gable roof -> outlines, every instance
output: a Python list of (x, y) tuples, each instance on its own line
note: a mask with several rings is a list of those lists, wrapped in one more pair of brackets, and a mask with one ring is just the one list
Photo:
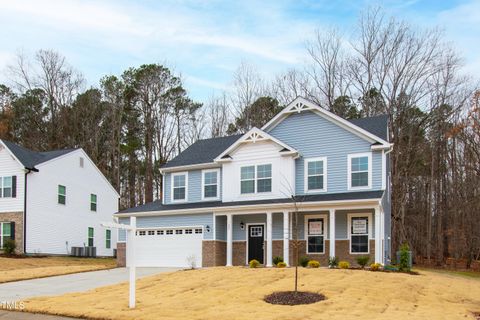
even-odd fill
[(208, 163), (212, 163), (216, 157), (224, 151), (242, 136), (240, 133), (236, 135), (200, 140), (191, 145), (173, 159), (166, 163), (162, 168), (169, 168), (174, 167)]
[(391, 144), (384, 139), (369, 131), (364, 129), (353, 122), (346, 120), (306, 99), (302, 97), (298, 97), (289, 104), (266, 124), (261, 129), (268, 132), (290, 115), (294, 113), (300, 113), (306, 111), (310, 111), (318, 114), (326, 119), (368, 141), (373, 144), (378, 144), (385, 148), (391, 147)]
[[(389, 145), (388, 140), (388, 115), (383, 115), (357, 119), (345, 120), (303, 98), (298, 98), (291, 102), (287, 107), (264, 126), (261, 131), (263, 132), (273, 124), (274, 120), (278, 122), (291, 111), (282, 113), (288, 108), (297, 104), (304, 105), (307, 103), (308, 110), (315, 111), (320, 110), (331, 118), (335, 118), (336, 122), (341, 121), (343, 126), (349, 126), (349, 129), (360, 135), (367, 136), (368, 140), (379, 145)], [(193, 144), (173, 159), (165, 164), (162, 169), (172, 168), (186, 166), (213, 164), (215, 159), (226, 151), (244, 135), (238, 134), (230, 136), (200, 140)], [(303, 110), (297, 110), (300, 112)]]
[(280, 151), (283, 155), (289, 154), (293, 154), (295, 155), (299, 153), (293, 148), (258, 128), (254, 127), (247, 132), (238, 139), (231, 145), (219, 155), (215, 159), (215, 161), (220, 161), (224, 160), (227, 156), (229, 161), (231, 158), (229, 154), (231, 152), (238, 148), (241, 144), (250, 142), (254, 143), (258, 141), (272, 141), (282, 147)]
[(66, 149), (56, 150), (44, 152), (36, 152), (9, 141), (1, 140), (3, 143), (18, 160), (25, 168), (30, 169), (34, 169), (36, 165), (53, 159), (77, 150), (77, 148)]

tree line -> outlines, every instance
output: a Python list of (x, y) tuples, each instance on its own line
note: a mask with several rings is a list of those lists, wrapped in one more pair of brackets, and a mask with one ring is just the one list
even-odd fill
[(477, 79), (465, 74), (461, 57), (438, 29), (423, 29), (385, 15), (381, 9), (371, 8), (359, 16), (357, 28), (347, 35), (336, 29), (316, 31), (315, 36), (306, 43), (305, 64), (268, 78), (264, 77), (255, 65), (243, 61), (233, 74), (229, 91), (216, 93), (201, 103), (192, 99), (185, 88), (183, 79), (165, 65), (147, 64), (127, 69), (120, 75), (107, 75), (101, 79), (98, 86), (85, 89), (84, 77), (70, 65), (61, 54), (51, 50), (39, 50), (33, 58), (20, 54), (5, 72), (9, 81), (8, 85), (0, 85), (0, 137), (14, 141), (34, 150), (46, 150), (69, 147), (83, 147), (122, 196), (121, 207), (130, 207), (161, 198), (162, 180), (158, 168), (198, 139), (244, 132), (254, 126), (260, 127), (297, 96), (302, 96), (347, 119), (385, 114), (389, 117), (389, 137), (394, 146), (391, 157), (393, 249), (408, 241), (416, 256), (442, 264), (447, 257), (480, 260), (480, 96)]

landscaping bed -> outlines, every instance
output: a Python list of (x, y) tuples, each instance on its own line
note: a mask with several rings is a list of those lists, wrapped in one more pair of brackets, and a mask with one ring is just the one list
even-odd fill
[(299, 268), (299, 291), (318, 293), (325, 295), (325, 300), (316, 303), (294, 306), (276, 305), (265, 302), (265, 297), (275, 292), (292, 291), (294, 284), (294, 268), (268, 268), (216, 267), (185, 272), (181, 271), (144, 278), (137, 281), (137, 309), (128, 309), (128, 283), (99, 288), (86, 292), (68, 294), (56, 297), (35, 298), (25, 302), (26, 311), (96, 319), (185, 319), (288, 320), (325, 319), (473, 319), (473, 313), (478, 311), (480, 304), (480, 281), (476, 279), (468, 279), (435, 272), (421, 271), (419, 276), (393, 272), (376, 272), (341, 269), (313, 268)]
[(117, 267), (115, 259), (109, 258), (85, 258), (63, 257), (34, 257), (26, 256), (6, 257), (4, 256), (0, 258), (0, 283), (1, 283), (38, 278), (82, 272), (109, 269)]

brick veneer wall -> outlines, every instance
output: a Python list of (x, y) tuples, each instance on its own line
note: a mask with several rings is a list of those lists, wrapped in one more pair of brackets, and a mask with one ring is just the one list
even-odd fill
[[(355, 259), (359, 256), (363, 256), (367, 255), (370, 256), (370, 262), (368, 263), (373, 263), (375, 260), (375, 240), (370, 240), (370, 254), (349, 254), (349, 240), (335, 240), (335, 255), (338, 257), (339, 261), (347, 261), (353, 266), (358, 266), (358, 265)], [(299, 258), (306, 256), (310, 259), (316, 260), (320, 262), (321, 266), (328, 266), (329, 252), (329, 240), (325, 240), (325, 254), (306, 254), (306, 240), (299, 240)], [(294, 249), (293, 242), (294, 241), (290, 240), (290, 264), (294, 267)]]
[(202, 267), (225, 266), (226, 264), (226, 241), (211, 240), (207, 240), (202, 242)]
[(117, 243), (117, 257), (116, 259), (117, 263), (117, 267), (125, 267), (126, 265), (126, 243)]
[(23, 235), (24, 226), (23, 219), (23, 212), (8, 212), (4, 213), (0, 213), (0, 222), (14, 222), (15, 224), (15, 231), (16, 253), (20, 254), (24, 253), (23, 246), (24, 248)]
[(235, 266), (244, 266), (248, 264), (246, 256), (246, 241), (236, 241), (232, 243), (234, 244), (233, 245), (232, 264)]

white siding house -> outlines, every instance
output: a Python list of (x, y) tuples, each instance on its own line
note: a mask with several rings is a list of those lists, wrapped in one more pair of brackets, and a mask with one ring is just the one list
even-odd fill
[(36, 152), (26, 149), (7, 141), (1, 141), (0, 160), (0, 177), (16, 177), (16, 197), (6, 197), (0, 193), (0, 222), (11, 225), (11, 238), (16, 240), (18, 252), (30, 254), (53, 254), (64, 255), (71, 254), (71, 247), (95, 247), (97, 256), (113, 256), (117, 240), (117, 233), (114, 229), (107, 231), (100, 223), (112, 221), (112, 215), (118, 211), (118, 194), (108, 181), (82, 149), (75, 149), (46, 152)]

